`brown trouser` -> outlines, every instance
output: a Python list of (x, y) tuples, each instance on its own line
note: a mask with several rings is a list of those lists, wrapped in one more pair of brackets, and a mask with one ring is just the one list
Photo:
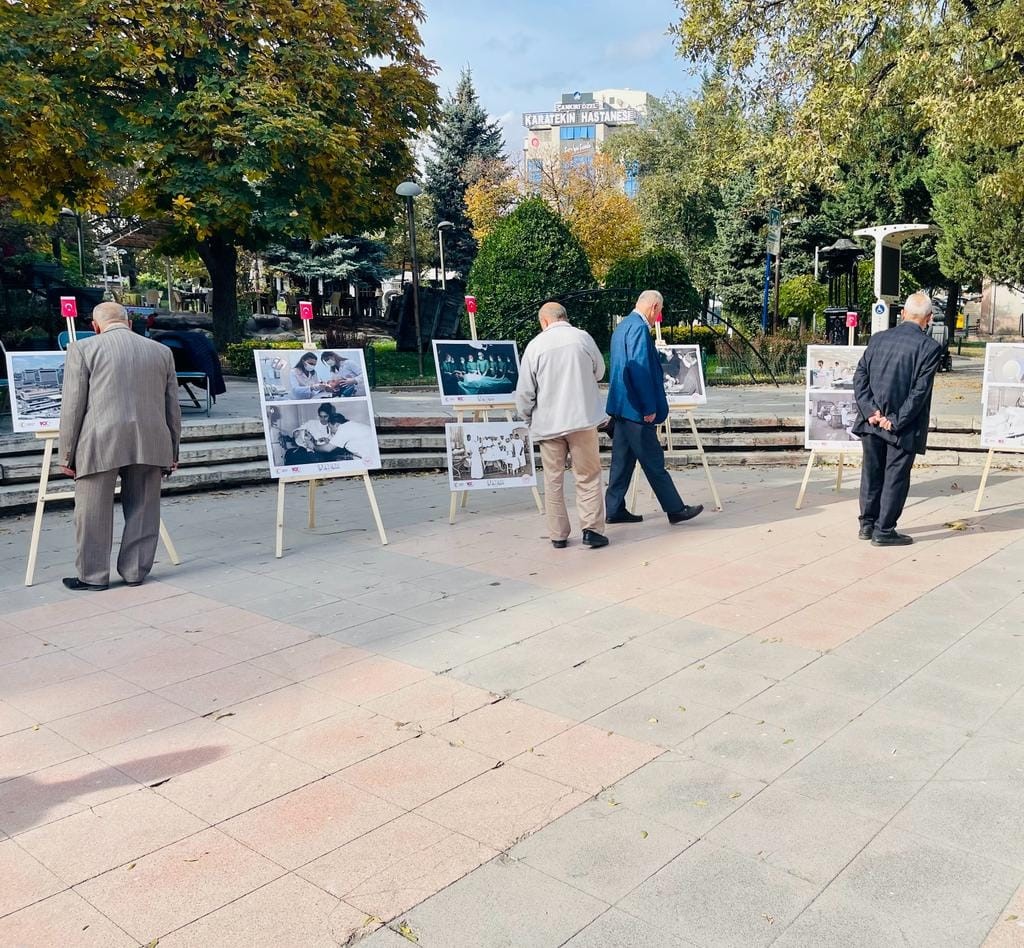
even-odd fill
[(571, 530), (564, 495), (564, 479), (567, 455), (571, 455), (573, 472), (576, 484), (576, 500), (581, 529), (601, 532), (605, 521), (605, 510), (597, 428), (591, 428), (569, 433), (564, 436), (539, 442), (544, 475), (546, 512), (551, 540), (567, 539)]
[(84, 582), (95, 585), (108, 585), (113, 529), (113, 512), (116, 481), (121, 476), (121, 504), (125, 522), (117, 562), (117, 571), (126, 582), (142, 582), (152, 569), (159, 535), (160, 517), (161, 467), (149, 465), (131, 465), (120, 468), (75, 478), (75, 521), (77, 548), (77, 576)]

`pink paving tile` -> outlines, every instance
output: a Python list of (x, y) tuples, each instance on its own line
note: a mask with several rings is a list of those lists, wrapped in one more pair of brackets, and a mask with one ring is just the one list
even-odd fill
[(496, 695), (484, 690), (444, 676), (434, 676), (406, 687), (394, 693), (363, 703), (366, 708), (389, 717), (399, 723), (424, 730), (430, 730), (498, 700)]
[(141, 783), (154, 784), (189, 772), (254, 745), (253, 740), (210, 719), (195, 718), (185, 722), (97, 752), (97, 757)]
[(398, 807), (342, 781), (336, 777), (326, 777), (222, 823), (220, 827), (224, 832), (288, 869), (294, 869), (402, 815), (403, 811)]
[(59, 651), (57, 647), (48, 643), (42, 638), (29, 633), (21, 633), (0, 639), (0, 665), (4, 665)]
[(0, 943), (17, 948), (24, 946), (65, 945), (77, 948), (137, 948), (137, 942), (121, 930), (74, 892), (67, 890), (0, 919)]
[(722, 598), (718, 593), (706, 593), (696, 586), (684, 588), (661, 588), (655, 596), (649, 591), (622, 604), (633, 608), (639, 608), (654, 614), (675, 618), (683, 618), (714, 605)]
[(91, 752), (148, 734), (185, 721), (194, 716), (193, 713), (154, 694), (144, 693), (50, 722), (52, 729), (85, 750)]
[(2, 840), (0, 844), (0, 879), (4, 879), (0, 891), (0, 916), (16, 911), (55, 894), (65, 888), (64, 883), (13, 840)]
[(65, 817), (124, 795), (140, 788), (139, 784), (120, 771), (91, 756), (82, 756), (34, 773), (0, 783), (0, 830), (11, 836)]
[(211, 639), (210, 643), (217, 643), (215, 647), (227, 654), (237, 655), (245, 651), (255, 654), (266, 654), (317, 638), (315, 634), (307, 630), (282, 622), (263, 618), (260, 623), (245, 627), (227, 635)]
[(45, 726), (33, 725), (29, 728), (0, 737), (0, 779), (9, 779), (33, 772), (82, 755), (82, 749)]
[(359, 704), (386, 695), (431, 676), (430, 672), (404, 663), (381, 657), (371, 657), (309, 679), (305, 682), (309, 687), (327, 692), (351, 704)]
[(96, 667), (68, 652), (60, 651), (0, 667), (0, 692), (8, 701), (18, 694), (97, 671)]
[(494, 760), (464, 748), (456, 747), (429, 735), (423, 735), (345, 769), (340, 774), (342, 779), (370, 793), (383, 797), (406, 809), (411, 809), (486, 771), (495, 765)]
[(253, 660), (252, 664), (296, 681), (301, 681), (369, 657), (369, 653), (361, 649), (346, 645), (327, 637), (319, 637), (276, 651)]
[(137, 859), (167, 844), (198, 832), (206, 826), (203, 822), (150, 790), (142, 789), (21, 834), (16, 838), (18, 843), (68, 885), (73, 885), (115, 867)]
[(233, 705), (292, 684), (290, 680), (247, 663), (242, 662), (185, 680), (161, 689), (160, 695), (197, 713), (202, 714), (223, 710)]
[(114, 635), (98, 636), (85, 644), (74, 647), (69, 653), (98, 668), (106, 669), (127, 664), (165, 653), (170, 649), (187, 644), (181, 639), (149, 626), (137, 626)]
[(140, 694), (142, 688), (105, 671), (97, 672), (13, 696), (11, 702), (39, 722), (45, 722), (86, 711)]
[(1020, 948), (1024, 943), (1024, 886), (1021, 886), (1001, 913), (998, 920), (983, 943), (981, 948)]
[(124, 584), (111, 589), (104, 595), (104, 605), (117, 610), (133, 608), (145, 605), (153, 605), (152, 612), (158, 614), (161, 610), (161, 606), (156, 604), (180, 595), (181, 591), (178, 587), (150, 579), (144, 585), (137, 587), (130, 587)]
[(48, 628), (37, 633), (42, 638), (60, 648), (72, 649), (93, 644), (104, 639), (149, 628), (149, 625), (140, 621), (117, 613), (111, 612), (73, 621)]
[(850, 627), (848, 623), (840, 623), (833, 625), (823, 624), (818, 609), (806, 614), (802, 611), (771, 624), (758, 632), (760, 636), (769, 637), (790, 645), (827, 652), (852, 639), (871, 624), (866, 622), (862, 628)]
[(161, 624), (184, 616), (194, 616), (222, 607), (224, 603), (192, 593), (182, 593), (178, 590), (178, 594), (161, 600), (157, 608), (146, 603), (119, 610), (125, 614), (146, 622), (158, 617)]
[(25, 631), (43, 630), (47, 628), (74, 620), (86, 618), (111, 610), (102, 601), (104, 596), (79, 596), (60, 602), (9, 613), (3, 617), (6, 622)]
[(265, 623), (267, 617), (233, 606), (222, 606), (218, 608), (207, 609), (195, 614), (170, 618), (158, 617), (154, 619), (154, 624), (165, 631), (181, 635), (192, 641), (203, 641)]
[(369, 915), (386, 921), (396, 917), (492, 858), (497, 853), (488, 847), (413, 814), (408, 814), (332, 852), (301, 869), (299, 874)]
[(41, 719), (27, 715), (21, 710), (3, 701), (0, 701), (0, 737), (10, 733), (31, 727)]
[(117, 868), (79, 886), (77, 891), (100, 911), (141, 943), (147, 943), (210, 913), (281, 875), (282, 871), (267, 860), (216, 830), (211, 828), (139, 859), (133, 868)]
[(299, 760), (310, 764), (324, 774), (333, 773), (411, 739), (415, 733), (399, 727), (389, 718), (356, 708), (291, 732), (269, 742), (269, 745)]
[(109, 671), (148, 690), (154, 691), (196, 678), (231, 665), (236, 661), (230, 657), (199, 644), (190, 644), (176, 637), (170, 637), (161, 650), (127, 663), (114, 666)]
[(522, 837), (531, 834), (588, 799), (588, 795), (538, 775), (508, 765), (484, 774), (419, 807), (417, 814), (468, 836), (496, 850), (505, 850)]
[(10, 623), (0, 619), (0, 639), (10, 635), (21, 634), (23, 630), (20, 628)]
[(183, 774), (159, 786), (157, 792), (210, 823), (217, 823), (320, 779), (321, 774), (313, 768), (268, 747), (257, 745)]
[(464, 746), (496, 759), (506, 761), (574, 726), (574, 722), (515, 700), (508, 699), (481, 708), (435, 730), (435, 736), (460, 746)]
[(517, 767), (587, 792), (595, 794), (663, 753), (663, 749), (655, 745), (637, 741), (587, 725), (581, 724), (556, 736), (513, 759), (512, 763)]
[(343, 903), (333, 896), (294, 875), (288, 875), (268, 884), (160, 939), (161, 948), (277, 948), (288, 946), (306, 948), (334, 948), (352, 943), (380, 927), (380, 923), (368, 918), (367, 914)]
[(721, 629), (747, 633), (755, 632), (799, 608), (799, 604), (759, 608), (755, 602), (730, 599), (710, 606), (692, 613), (687, 617), (695, 621)]
[(233, 705), (217, 716), (217, 720), (222, 721), (225, 726), (263, 742), (352, 709), (350, 706), (327, 694), (310, 689), (300, 684), (292, 684), (267, 694)]

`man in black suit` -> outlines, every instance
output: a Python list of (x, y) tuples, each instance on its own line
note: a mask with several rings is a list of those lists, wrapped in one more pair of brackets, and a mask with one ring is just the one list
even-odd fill
[(918, 292), (908, 298), (903, 311), (903, 321), (896, 328), (873, 334), (854, 375), (854, 390), (859, 414), (851, 430), (861, 437), (863, 452), (860, 498), (860, 539), (870, 539), (875, 546), (898, 546), (913, 543), (912, 538), (894, 530), (908, 495), (911, 469), (915, 455), (925, 453), (933, 382), (942, 356), (942, 348), (927, 332), (932, 316), (932, 303), (927, 293)]

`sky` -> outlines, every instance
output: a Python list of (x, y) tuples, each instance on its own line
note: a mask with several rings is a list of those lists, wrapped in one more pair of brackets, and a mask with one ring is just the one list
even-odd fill
[(468, 66), (483, 107), (502, 125), (509, 154), (514, 160), (522, 148), (521, 112), (550, 110), (564, 92), (614, 88), (644, 90), (657, 96), (693, 90), (695, 83), (684, 62), (676, 57), (667, 28), (680, 14), (673, 0), (546, 0), (421, 0), (427, 18), (421, 27), (426, 55), (439, 66), (434, 79), (443, 98), (453, 89), (463, 68)]

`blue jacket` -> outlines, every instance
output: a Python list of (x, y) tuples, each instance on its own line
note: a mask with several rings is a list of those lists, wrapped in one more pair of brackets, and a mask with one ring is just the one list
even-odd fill
[(661, 424), (668, 417), (668, 405), (664, 389), (663, 374), (648, 323), (640, 313), (634, 310), (616, 328), (611, 338), (609, 389), (606, 410), (609, 415), (641, 423), (646, 415), (654, 414), (654, 424)]

